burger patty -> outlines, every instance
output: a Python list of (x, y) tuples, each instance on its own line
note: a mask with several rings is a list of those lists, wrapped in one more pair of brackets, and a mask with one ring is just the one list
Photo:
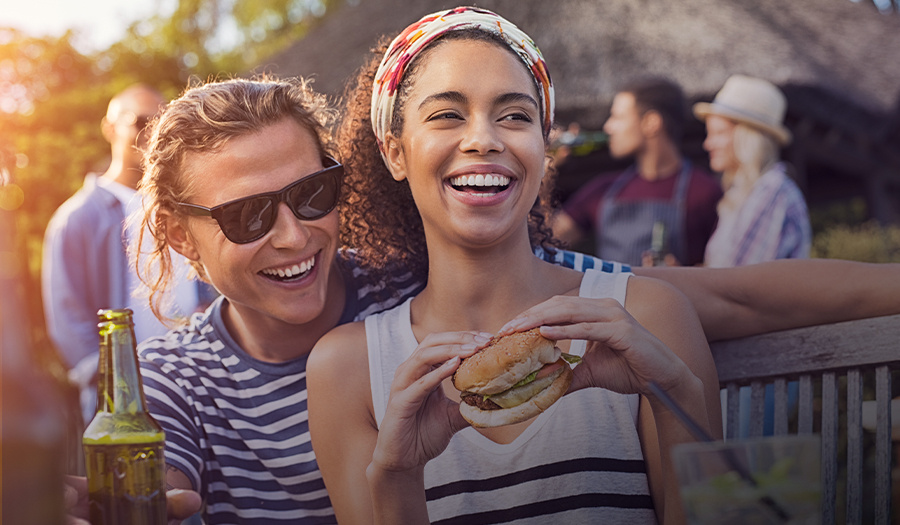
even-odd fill
[(467, 404), (478, 408), (482, 410), (498, 410), (502, 408), (490, 399), (485, 399), (483, 395), (476, 394), (469, 392), (461, 392), (461, 400)]

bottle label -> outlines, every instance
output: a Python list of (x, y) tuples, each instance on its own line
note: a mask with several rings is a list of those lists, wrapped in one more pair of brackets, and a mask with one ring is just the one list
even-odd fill
[(85, 457), (88, 480), (90, 519), (93, 525), (131, 524), (136, 525), (166, 525), (165, 471), (164, 442), (144, 444), (85, 445)]

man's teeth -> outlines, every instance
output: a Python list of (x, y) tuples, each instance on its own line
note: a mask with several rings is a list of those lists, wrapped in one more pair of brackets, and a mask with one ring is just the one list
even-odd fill
[(308, 272), (315, 264), (315, 258), (312, 258), (299, 264), (296, 264), (290, 267), (275, 269), (266, 269), (261, 272), (267, 275), (276, 276), (282, 278), (291, 278)]
[(510, 178), (502, 175), (482, 174), (476, 175), (463, 175), (451, 178), (450, 181), (451, 185), (456, 186), (500, 186), (504, 187), (510, 185)]

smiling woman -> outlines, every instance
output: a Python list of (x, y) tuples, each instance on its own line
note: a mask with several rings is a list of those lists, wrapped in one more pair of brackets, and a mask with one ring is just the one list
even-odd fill
[[(441, 46), (424, 45), (462, 38), (486, 45), (501, 44), (498, 48), (519, 62), (513, 72), (526, 81), (496, 101), (497, 108), (505, 104), (519, 110), (503, 116), (505, 127), (533, 125), (539, 132), (533, 153), (543, 158), (545, 147), (540, 135), (546, 140), (552, 120), (554, 99), (552, 83), (542, 57), (533, 44), (508, 47), (502, 37), (478, 31), (451, 31), (435, 41), (432, 37), (444, 26), (431, 21), (412, 25), (404, 35), (419, 35), (409, 39), (407, 45), (393, 49), (382, 65), (380, 55), (355, 81), (356, 89), (350, 91), (349, 115), (343, 119), (340, 134), (342, 138), (341, 154), (347, 169), (345, 188), (353, 205), (342, 209), (343, 223), (356, 225), (341, 232), (343, 240), (357, 249), (362, 259), (376, 270), (401, 266), (419, 279), (425, 280), (429, 265), (421, 217), (408, 184), (392, 175), (381, 158), (369, 154), (373, 143), (384, 144), (387, 135), (398, 137), (409, 116), (398, 110), (408, 104), (410, 84), (400, 79), (417, 77), (422, 60), (407, 60), (413, 56), (425, 56)], [(560, 245), (553, 238), (548, 224), (552, 187), (549, 180), (540, 186), (537, 205), (530, 209), (528, 218), (533, 245), (552, 249)], [(447, 184), (466, 189), (471, 196), (481, 192), (487, 198), (494, 193), (479, 190), (479, 174), (499, 186), (517, 183), (510, 173), (490, 173), (492, 167), (486, 166), (465, 174), (447, 174)], [(415, 118), (424, 126), (422, 119), (429, 118), (428, 126), (445, 128), (448, 134), (460, 116), (449, 111), (432, 115), (421, 113), (425, 108), (418, 107)], [(433, 112), (438, 102), (460, 102), (461, 91), (455, 88), (432, 94), (433, 100), (420, 100), (414, 104), (430, 103)], [(516, 28), (507, 34), (511, 41), (531, 42), (529, 37)], [(456, 23), (477, 12), (460, 12), (450, 23)], [(405, 235), (386, 235), (386, 233), (403, 231)], [(356, 198), (364, 194), (372, 198)], [(492, 168), (503, 170), (501, 165)]]
[[(395, 181), (408, 180), (412, 196), (420, 210), (424, 231), (435, 233), (428, 241), (433, 244), (441, 237), (456, 243), (464, 232), (453, 227), (471, 230), (469, 242), (479, 244), (490, 243), (523, 227), (518, 217), (527, 216), (542, 182), (545, 144), (542, 132), (538, 94), (531, 76), (516, 55), (504, 45), (463, 38), (464, 32), (455, 32), (452, 37), (445, 37), (423, 51), (409, 73), (413, 76), (428, 64), (427, 73), (418, 76), (414, 91), (405, 83), (393, 110), (403, 114), (402, 131), (388, 131), (384, 137), (385, 158)], [(460, 149), (479, 153), (483, 155), (477, 162), (459, 162), (453, 154)], [(505, 185), (477, 187), (478, 177), (510, 181)], [(501, 150), (507, 152), (514, 161), (500, 162), (487, 153)], [(467, 79), (482, 78), (487, 80), (470, 86)], [(487, 81), (494, 78), (511, 79), (507, 84)], [(433, 173), (439, 177), (441, 184), (433, 184)], [(471, 214), (472, 206), (479, 208), (480, 214)], [(470, 55), (482, 57), (477, 61), (469, 60)], [(459, 185), (452, 183), (464, 179), (466, 183)]]
[[(536, 248), (552, 249), (541, 193), (546, 190), (545, 155), (549, 125), (553, 117), (553, 89), (547, 69), (535, 44), (510, 22), (486, 10), (462, 7), (427, 16), (407, 28), (362, 72), (349, 102), (339, 142), (347, 170), (348, 226), (363, 256), (377, 260), (386, 252), (401, 261), (402, 269), (427, 280), (422, 292), (393, 309), (333, 330), (316, 345), (308, 365), (310, 430), (314, 448), (338, 521), (357, 523), (498, 523), (542, 515), (550, 522), (653, 522), (678, 516), (678, 496), (674, 476), (663, 468), (672, 444), (692, 438), (649, 393), (648, 383), (658, 382), (709, 429), (717, 428), (718, 391), (712, 359), (696, 318), (685, 299), (659, 283), (626, 274), (588, 270), (585, 274), (547, 264), (533, 254)], [(584, 358), (574, 371), (570, 393), (532, 419), (487, 429), (470, 429), (460, 412), (459, 393), (449, 380), (461, 361), (489, 341), (489, 334), (521, 331), (536, 326), (564, 352)], [(536, 320), (529, 326), (509, 321), (525, 310)], [(333, 395), (333, 384), (342, 384), (340, 397)]]

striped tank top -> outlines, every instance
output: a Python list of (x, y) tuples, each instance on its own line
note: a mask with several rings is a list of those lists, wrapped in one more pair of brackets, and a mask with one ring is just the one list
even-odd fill
[[(536, 524), (656, 523), (637, 427), (639, 396), (620, 394), (594, 387), (567, 395), (533, 420), (524, 432), (510, 444), (498, 444), (484, 437), (472, 428), (467, 428), (454, 435), (445, 451), (425, 466), (425, 485), (429, 518), (434, 525), (498, 523)], [(379, 425), (384, 415), (394, 371), (416, 348), (417, 342), (411, 329), (408, 300), (398, 307), (366, 319), (370, 374), (376, 419)], [(629, 274), (591, 270), (585, 274), (580, 291), (581, 297), (613, 297), (623, 304)], [(586, 341), (573, 341), (569, 352), (583, 356)]]

